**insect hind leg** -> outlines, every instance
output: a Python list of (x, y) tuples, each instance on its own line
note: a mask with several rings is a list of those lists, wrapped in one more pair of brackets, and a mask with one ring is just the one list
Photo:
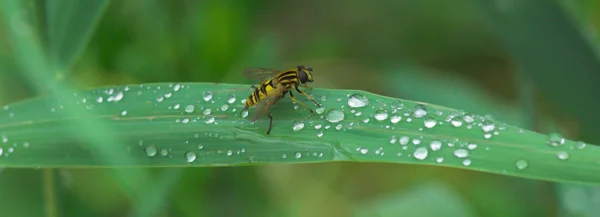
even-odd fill
[(271, 115), (270, 115), (268, 111), (265, 111), (265, 112), (267, 116), (270, 120), (268, 129), (266, 133), (266, 135), (269, 135), (272, 128), (272, 120), (273, 120)]

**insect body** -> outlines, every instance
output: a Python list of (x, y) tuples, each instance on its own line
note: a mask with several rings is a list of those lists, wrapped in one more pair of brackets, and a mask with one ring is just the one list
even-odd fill
[(294, 88), (299, 93), (305, 96), (321, 108), (321, 105), (312, 98), (298, 88), (300, 84), (308, 88), (307, 82), (313, 82), (312, 69), (300, 65), (295, 68), (283, 71), (262, 68), (252, 67), (244, 69), (242, 73), (247, 77), (263, 82), (257, 87), (253, 85), (254, 91), (246, 100), (244, 110), (247, 110), (251, 107), (256, 106), (256, 110), (251, 121), (254, 121), (263, 114), (266, 114), (270, 120), (269, 127), (266, 134), (270, 134), (272, 123), (272, 117), (269, 113), (270, 108), (287, 94), (289, 94), (292, 100), (310, 110), (311, 114), (315, 114), (313, 110), (305, 104), (297, 100), (292, 93)]

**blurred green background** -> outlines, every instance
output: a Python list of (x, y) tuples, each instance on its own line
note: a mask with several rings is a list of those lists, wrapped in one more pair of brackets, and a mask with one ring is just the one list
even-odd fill
[[(595, 56), (586, 61), (598, 45), (597, 35), (599, 3), (592, 1), (532, 1), (528, 3), (512, 0), (398, 1), (286, 1), (264, 0), (249, 1), (173, 0), (110, 1), (105, 7), (82, 52), (63, 79), (81, 90), (109, 85), (161, 82), (200, 82), (253, 83), (241, 75), (243, 67), (254, 66), (284, 69), (301, 64), (314, 68), (315, 87), (364, 90), (388, 96), (431, 103), (495, 116), (499, 120), (543, 133), (558, 131), (570, 139), (600, 144), (593, 122), (599, 119), (596, 87), (588, 85), (599, 81)], [(364, 163), (329, 163), (321, 164), (210, 168), (121, 169), (150, 171), (151, 177), (142, 202), (128, 196), (112, 169), (58, 169), (54, 170), (6, 169), (0, 171), (0, 216), (87, 216), (298, 216), (490, 216), (600, 216), (598, 189), (552, 183), (442, 167)], [(0, 24), (0, 101), (5, 104), (43, 94), (17, 66), (17, 58), (28, 58), (13, 54), (6, 24)], [(52, 1), (23, 1), (31, 22), (44, 29), (47, 18), (39, 10)], [(549, 50), (527, 50), (517, 42), (539, 47), (549, 47)], [(77, 16), (85, 16), (86, 10), (74, 15), (68, 23), (76, 23)], [(572, 48), (565, 54), (555, 42), (565, 42), (564, 48)], [(510, 10), (528, 4), (523, 11)], [(577, 29), (569, 29), (570, 21)], [(547, 30), (557, 30), (552, 35)]]

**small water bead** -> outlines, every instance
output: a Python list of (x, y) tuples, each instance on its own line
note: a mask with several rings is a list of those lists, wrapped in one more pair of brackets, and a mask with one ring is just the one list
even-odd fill
[(379, 121), (382, 121), (387, 119), (388, 117), (388, 113), (386, 111), (382, 110), (377, 110), (374, 115), (374, 118)]
[(368, 153), (368, 149), (364, 148), (359, 148), (359, 152), (362, 154), (367, 154)]
[(187, 162), (190, 163), (195, 161), (196, 159), (196, 153), (192, 151), (187, 151), (184, 155), (186, 159)]
[(235, 95), (232, 94), (228, 96), (227, 101), (229, 104), (233, 104), (236, 100), (236, 99)]
[(282, 154), (282, 158), (285, 159), (287, 158), (287, 154)]
[(516, 167), (521, 170), (526, 168), (528, 166), (528, 162), (525, 160), (518, 160), (516, 163)]
[(415, 145), (419, 145), (421, 142), (421, 140), (416, 138), (415, 137), (412, 141), (413, 144)]
[(430, 118), (426, 118), (424, 121), (424, 126), (427, 128), (433, 128), (437, 123), (434, 119)]
[(408, 136), (402, 136), (401, 138), (400, 136), (399, 143), (402, 145), (407, 145), (409, 143), (410, 139)]
[(173, 91), (177, 92), (175, 91), (178, 91), (181, 87), (181, 85), (180, 84), (176, 84), (175, 86), (174, 84)]
[(170, 98), (172, 95), (172, 93), (170, 92), (168, 92), (164, 94), (165, 98)]
[(344, 120), (344, 113), (340, 110), (336, 109), (332, 109), (328, 111), (326, 115), (326, 120), (330, 122), (331, 123), (336, 123), (341, 121)]
[(194, 112), (195, 108), (195, 106), (193, 105), (187, 105), (184, 109), (185, 112), (190, 113)]
[(395, 124), (401, 121), (402, 117), (398, 115), (395, 115), (390, 118), (391, 123)]
[(493, 136), (492, 135), (491, 133), (488, 133), (484, 134), (484, 136), (485, 139), (489, 139)]
[(328, 129), (332, 126), (328, 125), (324, 125), (326, 126), (323, 128)]
[(467, 147), (469, 150), (473, 150), (473, 149), (477, 148), (477, 144), (468, 144)]
[(226, 153), (227, 156), (231, 156), (233, 153), (233, 151), (231, 150), (227, 150)]
[(317, 137), (322, 137), (324, 135), (323, 131), (319, 131), (317, 134)]
[(324, 102), (327, 101), (327, 97), (326, 96), (322, 96), (321, 95), (320, 100)]
[(456, 149), (453, 153), (456, 157), (461, 158), (465, 158), (469, 156), (469, 154), (467, 150), (463, 149)]
[(229, 105), (227, 104), (223, 104), (221, 107), (221, 111), (227, 111), (229, 107)]
[(397, 142), (397, 140), (396, 136), (392, 136), (390, 139), (390, 144), (393, 144)]
[(440, 150), (442, 146), (442, 142), (437, 140), (435, 140), (430, 143), (430, 147), (432, 151), (436, 151)]
[(585, 143), (581, 141), (580, 141), (576, 143), (576, 148), (580, 149), (584, 149), (586, 147), (586, 143)]
[(426, 148), (422, 147), (417, 147), (419, 148), (416, 148), (413, 154), (414, 157), (419, 160), (423, 160), (427, 157), (428, 153), (428, 150)]
[(172, 107), (177, 110), (178, 109), (180, 108), (180, 104), (176, 104)]
[(565, 160), (569, 158), (569, 154), (567, 152), (563, 151), (559, 151), (558, 153), (557, 151), (557, 155), (558, 159), (563, 160)]
[(24, 142), (23, 145), (24, 148), (28, 148), (30, 146), (29, 142)]
[(203, 110), (203, 114), (206, 115), (207, 115), (211, 114), (212, 110), (209, 108), (207, 108)]
[(205, 91), (202, 96), (202, 97), (204, 101), (208, 101), (212, 99), (213, 96), (211, 92), (209, 91)]
[(362, 112), (358, 111), (360, 112), (356, 112), (355, 115), (355, 116), (359, 117), (358, 116), (362, 115)]
[(294, 155), (296, 159), (297, 158), (298, 159), (302, 157), (302, 154), (300, 152), (296, 152)]
[(150, 145), (145, 148), (145, 153), (146, 151), (147, 156), (151, 157), (155, 156), (157, 152), (157, 148), (153, 145)]
[(215, 119), (213, 116), (209, 115), (208, 115), (204, 117), (204, 120), (206, 124), (210, 124), (214, 123)]
[(161, 149), (160, 151), (160, 155), (163, 156), (169, 155), (168, 154), (168, 150), (166, 149)]
[(461, 127), (463, 125), (463, 121), (458, 117), (455, 117), (451, 119), (451, 125), (455, 127)]
[(299, 131), (303, 129), (305, 125), (304, 122), (300, 121), (294, 121), (293, 124), (292, 128), (294, 132), (295, 131)]
[(162, 102), (164, 99), (164, 97), (162, 96), (158, 96), (156, 99), (157, 102)]
[(367, 106), (369, 104), (369, 100), (364, 96), (360, 94), (351, 94), (353, 95), (349, 96), (347, 104), (351, 107), (354, 108), (359, 108)]
[(551, 133), (549, 136), (548, 140), (548, 144), (551, 146), (559, 146), (564, 144), (565, 140), (563, 136), (561, 134), (557, 133)]
[(243, 118), (247, 117), (249, 112), (246, 110), (242, 110), (241, 115), (242, 119)]
[(317, 114), (323, 114), (325, 110), (325, 108), (323, 107), (318, 107), (320, 108), (316, 108), (315, 110)]
[(489, 121), (485, 121), (483, 122), (481, 127), (483, 131), (487, 133), (492, 132), (495, 128), (495, 124), (493, 122)]
[(439, 157), (437, 158), (436, 159), (437, 164), (438, 163), (442, 163), (444, 159), (443, 157)]
[(313, 127), (316, 129), (321, 129), (322, 127), (322, 125), (321, 124), (317, 124)]
[(426, 106), (422, 105), (423, 104), (419, 104), (415, 106), (415, 109), (413, 113), (413, 117), (416, 118), (421, 118), (427, 115), (428, 112)]
[(294, 110), (298, 110), (299, 108), (299, 106), (297, 105), (295, 105), (293, 106)]
[(469, 166), (471, 164), (471, 160), (470, 159), (467, 159), (463, 160), (462, 164), (465, 166)]
[(341, 130), (343, 126), (341, 125), (343, 124), (340, 124), (336, 125), (335, 129), (337, 130)]
[(467, 123), (472, 123), (476, 120), (475, 119), (473, 115), (465, 115), (464, 117), (463, 115), (463, 120)]
[(185, 124), (189, 123), (190, 119), (189, 118), (185, 118), (181, 121), (184, 125)]
[(0, 155), (1, 157), (3, 153), (3, 149), (1, 148), (0, 148)]
[(127, 114), (127, 110), (123, 110), (122, 112), (121, 110), (121, 116), (126, 116)]

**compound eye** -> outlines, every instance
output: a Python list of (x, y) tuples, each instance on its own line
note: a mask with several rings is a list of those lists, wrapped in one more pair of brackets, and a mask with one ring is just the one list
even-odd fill
[(300, 82), (304, 84), (305, 83), (306, 83), (308, 79), (308, 75), (304, 71), (300, 70), (299, 72), (298, 70), (298, 77)]

